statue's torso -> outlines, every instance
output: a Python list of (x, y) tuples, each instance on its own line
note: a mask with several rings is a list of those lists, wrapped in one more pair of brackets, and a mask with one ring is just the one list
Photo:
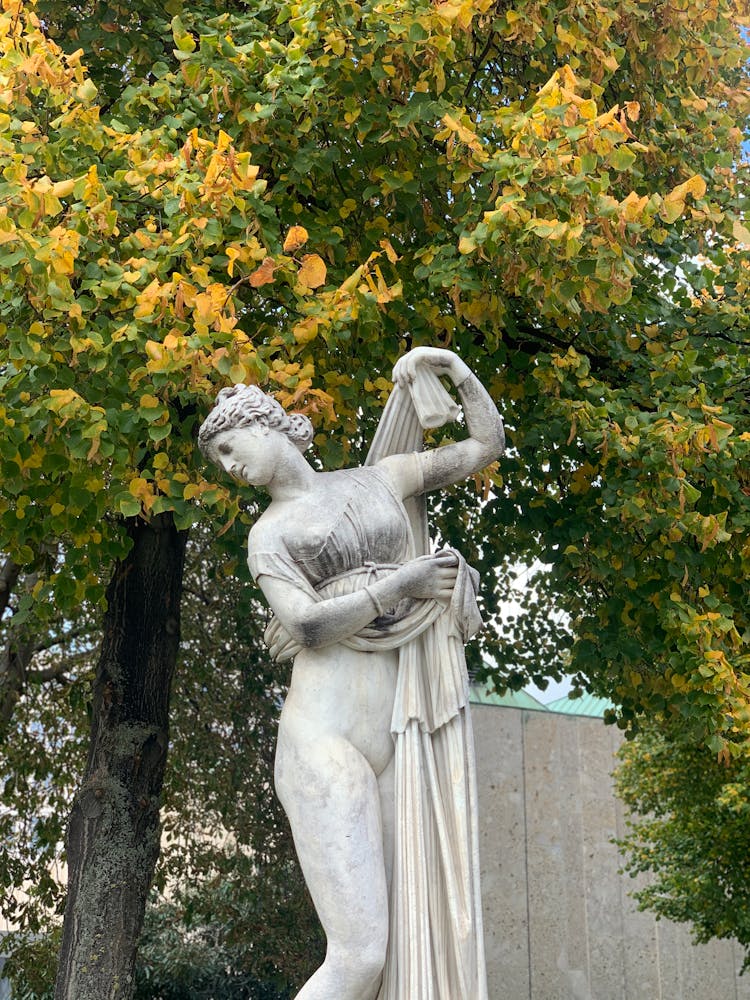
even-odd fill
[(320, 490), (316, 494), (276, 511), (271, 508), (250, 534), (248, 552), (250, 568), (256, 578), (263, 573), (293, 581), (295, 577), (316, 588), (325, 582), (368, 564), (400, 564), (413, 557), (413, 546), (408, 516), (386, 473), (375, 466), (331, 473), (320, 477)]
[[(318, 588), (365, 565), (400, 564), (412, 557), (412, 539), (408, 516), (385, 471), (370, 467), (343, 471), (320, 477), (320, 493), (269, 512), (252, 532), (248, 548), (250, 569), (256, 577), (266, 573), (303, 587)], [(291, 732), (295, 748), (329, 737), (342, 737), (359, 749), (378, 775), (385, 767), (393, 754), (390, 726), (399, 655), (395, 649), (375, 653), (361, 652), (336, 644), (318, 649), (303, 649), (296, 655), (292, 682), (282, 716), (279, 747), (284, 749)]]

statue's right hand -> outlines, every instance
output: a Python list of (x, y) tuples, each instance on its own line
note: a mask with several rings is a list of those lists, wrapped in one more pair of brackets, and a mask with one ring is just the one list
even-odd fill
[(400, 581), (404, 596), (423, 599), (433, 599), (446, 602), (451, 599), (458, 571), (458, 560), (454, 553), (444, 550), (437, 553), (420, 557), (405, 564), (398, 572), (403, 577)]
[(433, 370), (437, 375), (447, 375), (456, 386), (472, 373), (467, 366), (454, 352), (445, 349), (429, 347), (418, 347), (413, 349), (399, 359), (394, 367), (392, 376), (395, 384), (405, 386), (415, 381), (418, 369), (423, 367)]

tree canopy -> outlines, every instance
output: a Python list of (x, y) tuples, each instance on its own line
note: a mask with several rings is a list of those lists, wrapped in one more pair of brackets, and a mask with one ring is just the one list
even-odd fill
[(20, 614), (97, 599), (108, 564), (128, 545), (123, 520), (172, 510), (180, 527), (206, 516), (226, 527), (239, 515), (237, 494), (200, 469), (193, 431), (218, 384), (257, 380), (315, 418), (319, 459), (328, 466), (352, 461), (388, 390), (388, 367), (409, 343), (448, 343), (470, 360), (505, 410), (512, 448), (485, 487), (493, 493), (477, 525), (467, 524), (458, 502), (443, 519), (447, 535), (468, 534), (468, 548), (485, 566), (540, 557), (553, 568), (542, 594), (572, 616), (572, 636), (549, 630), (542, 607), (486, 646), (498, 662), (498, 678), (514, 684), (561, 669), (561, 651), (581, 681), (621, 703), (626, 721), (644, 709), (681, 711), (719, 749), (728, 714), (740, 730), (746, 723), (746, 612), (741, 581), (747, 572), (747, 413), (745, 168), (737, 162), (747, 111), (743, 3), (643, 4), (329, 3), (176, 6), (169, 30), (161, 10), (112, 7), (117, 40), (104, 17), (96, 46), (74, 10), (6, 1), (2, 24), (3, 160), (0, 218), (3, 342), (2, 545), (10, 557), (40, 575)]
[(747, 759), (718, 760), (708, 749), (671, 740), (651, 727), (621, 751), (622, 762), (617, 772), (617, 792), (631, 811), (628, 831), (620, 845), (626, 856), (626, 870), (634, 877), (645, 872), (649, 877), (634, 894), (640, 906), (668, 919), (690, 924), (697, 941), (705, 942), (715, 938), (735, 939), (745, 950), (744, 971), (750, 966), (750, 869), (745, 848), (750, 830), (750, 776)]
[(512, 688), (570, 671), (578, 684), (615, 701), (620, 725), (634, 732), (645, 712), (718, 753), (742, 757), (750, 724), (747, 579), (750, 555), (747, 167), (740, 152), (749, 108), (745, 0), (617, 1), (393, 0), (164, 4), (3, 0), (0, 30), (0, 549), (9, 559), (1, 628), (13, 651), (15, 696), (31, 681), (19, 643), (100, 604), (114, 562), (127, 554), (135, 525), (168, 515), (181, 530), (210, 522), (235, 556), (261, 498), (217, 480), (196, 455), (195, 430), (220, 385), (256, 381), (316, 424), (315, 461), (329, 468), (359, 461), (390, 387), (390, 366), (411, 345), (451, 346), (474, 368), (505, 414), (510, 448), (497, 467), (443, 497), (433, 511), (439, 531), (483, 571), (486, 617), (495, 623), (518, 563), (544, 565), (516, 620), (486, 631), (472, 665)]

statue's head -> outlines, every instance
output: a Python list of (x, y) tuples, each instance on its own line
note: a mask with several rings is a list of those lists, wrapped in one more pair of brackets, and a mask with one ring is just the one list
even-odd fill
[(201, 452), (214, 463), (219, 460), (211, 443), (222, 433), (233, 430), (257, 428), (276, 431), (286, 436), (300, 452), (304, 452), (312, 441), (314, 432), (311, 422), (305, 415), (298, 413), (288, 414), (274, 398), (253, 385), (240, 384), (220, 390), (215, 405), (199, 429), (198, 442)]

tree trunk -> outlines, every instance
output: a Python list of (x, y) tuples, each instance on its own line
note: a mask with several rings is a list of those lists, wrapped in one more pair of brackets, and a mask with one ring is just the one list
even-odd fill
[(168, 713), (171, 682), (179, 646), (179, 620), (186, 533), (176, 530), (171, 514), (161, 514), (147, 522), (132, 518), (128, 528), (133, 544), (128, 556), (116, 567), (108, 588), (101, 649), (95, 684), (90, 751), (84, 778), (71, 812), (68, 834), (69, 885), (55, 1000), (126, 1000), (132, 996), (135, 956), (147, 898), (160, 848), (160, 799), (168, 749)]
[[(15, 629), (12, 616), (7, 629), (5, 645), (0, 651), (0, 744), (5, 737), (6, 732), (26, 683), (26, 675), (33, 651), (33, 644), (23, 637), (22, 631)], [(0, 619), (9, 606), (11, 598), (21, 576), (21, 567), (8, 557), (0, 569)]]

